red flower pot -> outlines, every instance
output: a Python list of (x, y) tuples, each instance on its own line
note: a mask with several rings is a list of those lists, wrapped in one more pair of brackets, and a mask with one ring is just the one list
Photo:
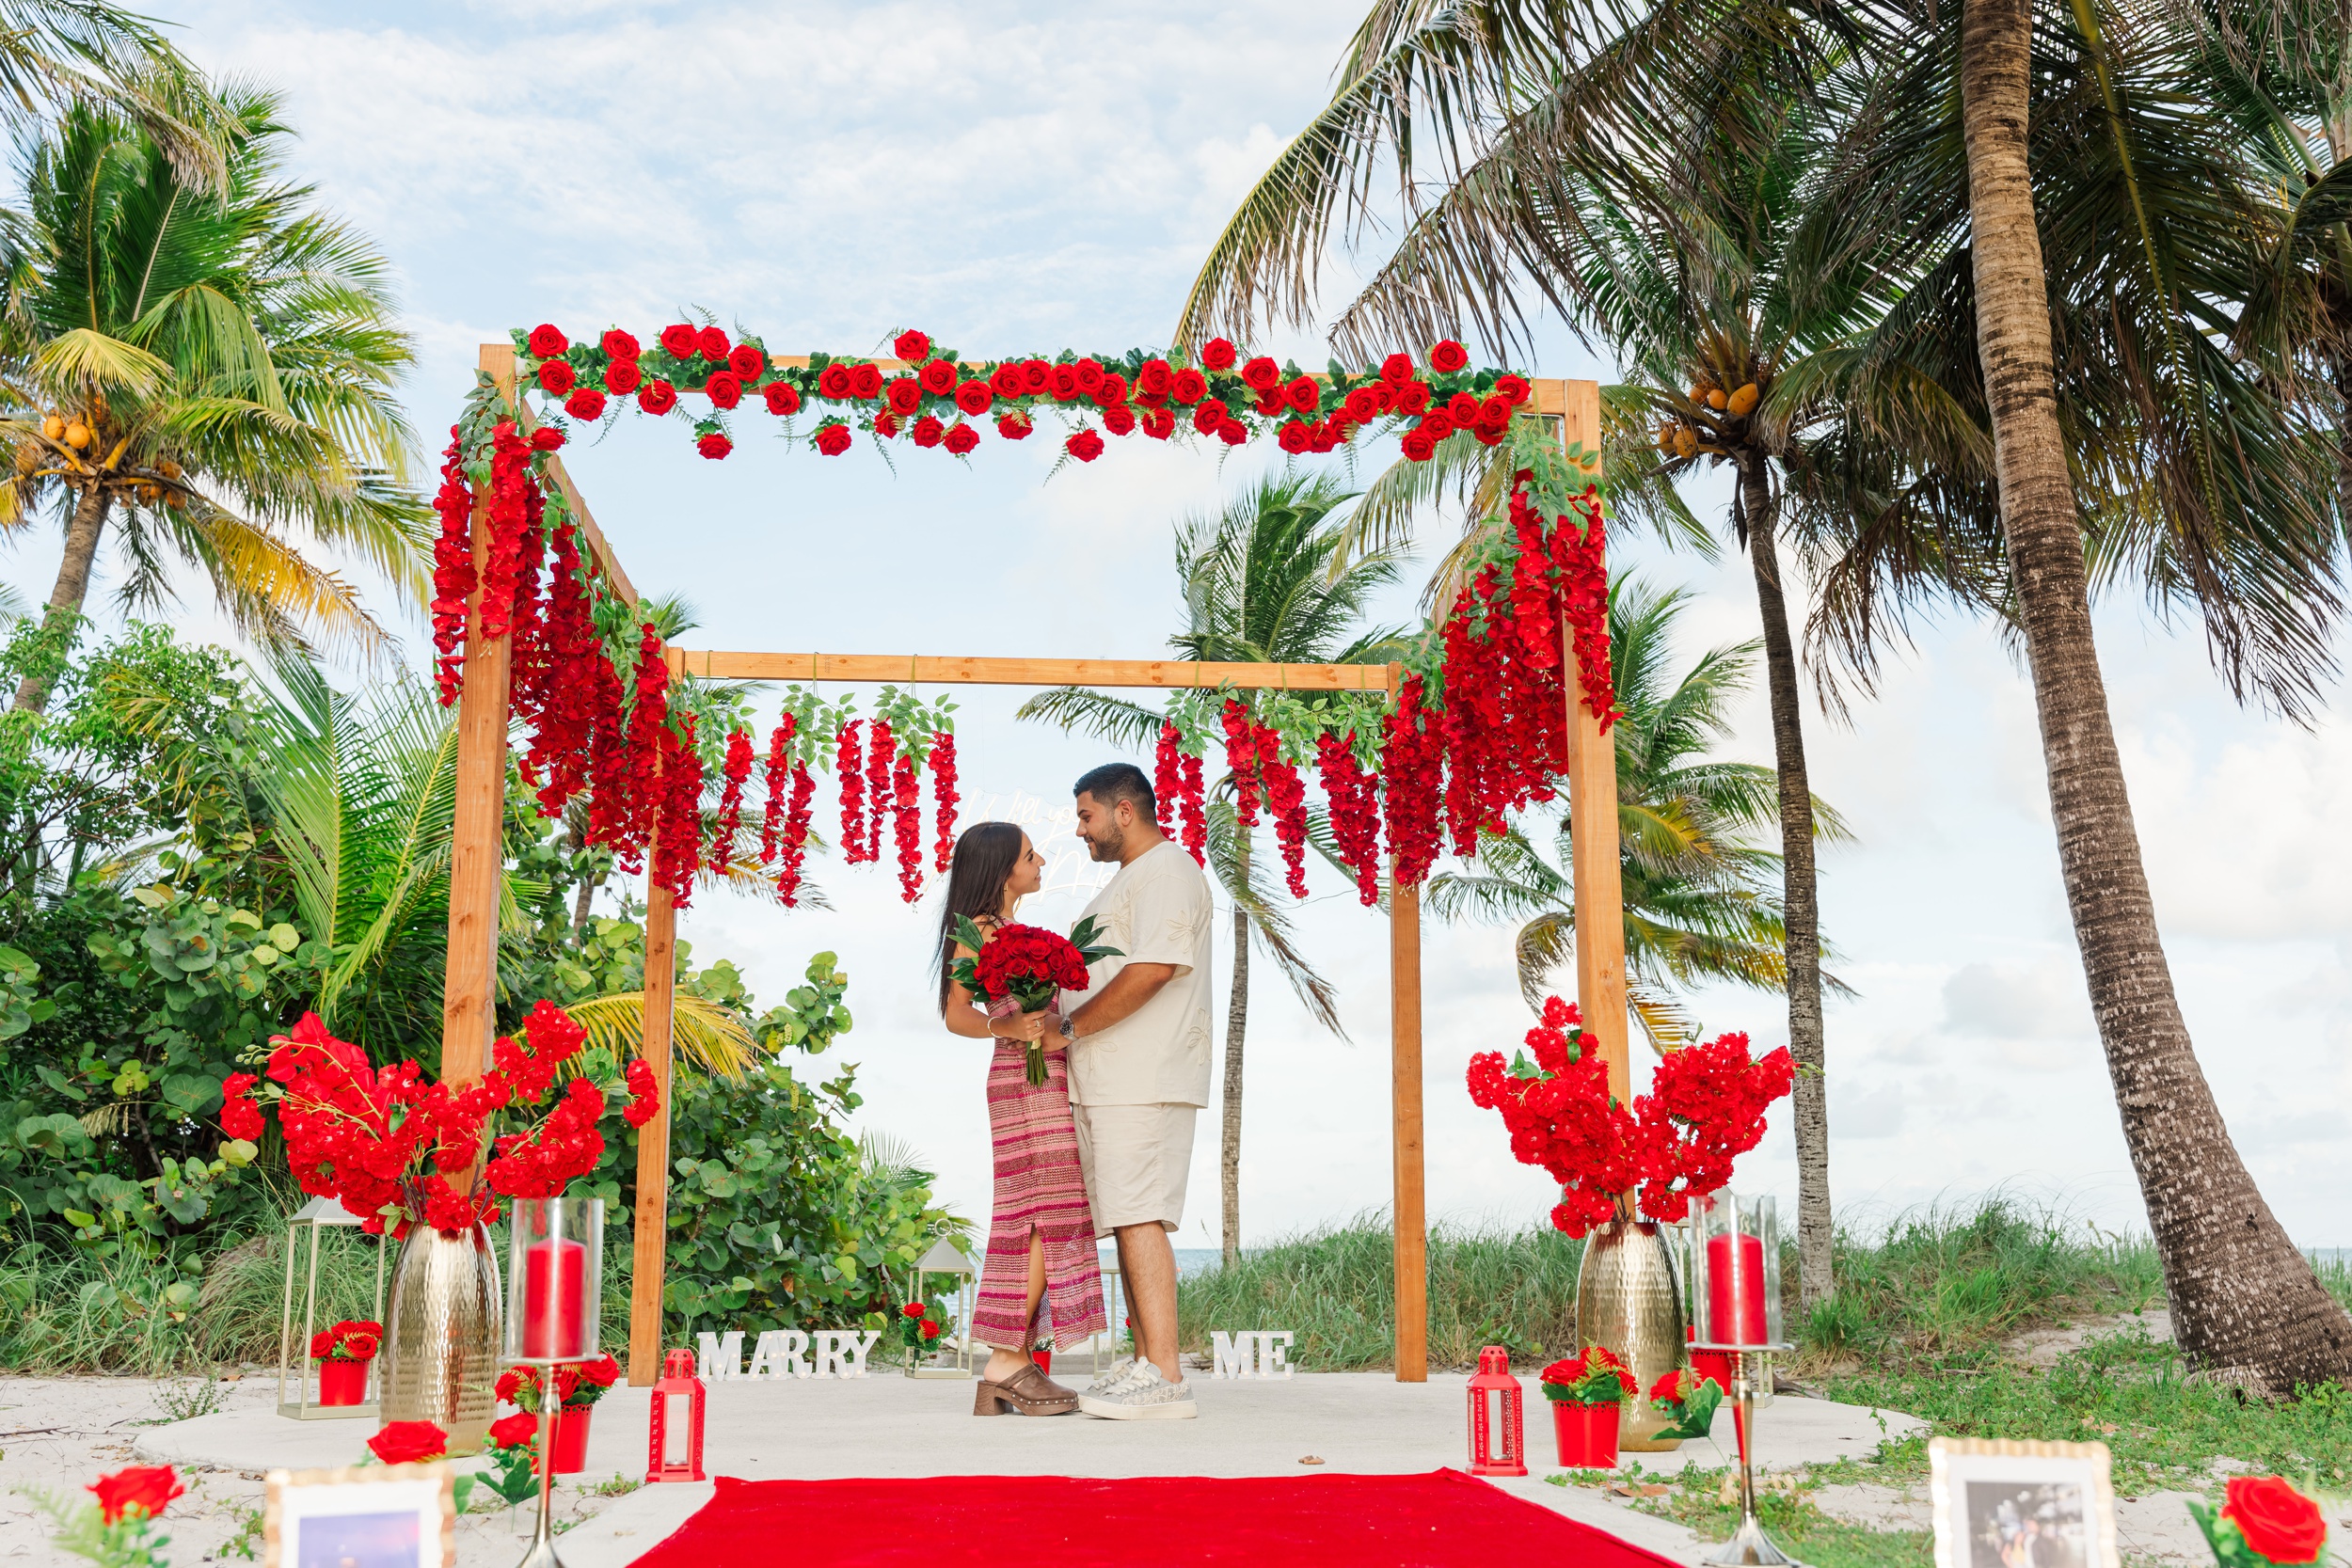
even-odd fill
[(363, 1360), (326, 1359), (320, 1362), (320, 1389), (319, 1403), (326, 1406), (351, 1406), (364, 1402), (371, 1362)]
[(553, 1422), (551, 1449), (554, 1458), (554, 1474), (580, 1474), (585, 1469), (585, 1455), (594, 1406), (560, 1408)]
[(1615, 1402), (1586, 1405), (1565, 1401), (1549, 1401), (1561, 1466), (1571, 1468), (1615, 1468), (1618, 1462), (1618, 1437), (1621, 1405)]
[(1031, 1353), (1041, 1371), (1050, 1374), (1052, 1363), (1053, 1352), (1050, 1348), (1039, 1348)]

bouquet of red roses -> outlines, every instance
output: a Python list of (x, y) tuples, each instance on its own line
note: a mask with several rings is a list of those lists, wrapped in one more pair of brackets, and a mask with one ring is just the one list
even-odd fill
[[(620, 1370), (613, 1355), (606, 1354), (589, 1361), (558, 1364), (554, 1370), (560, 1406), (566, 1410), (591, 1407), (616, 1383)], [(516, 1404), (522, 1412), (538, 1414), (543, 1399), (544, 1382), (537, 1368), (509, 1367), (495, 1385), (494, 1395), (501, 1402)]]
[[(989, 1003), (992, 1015), (1001, 1011), (996, 1005), (1009, 1002), (1022, 1013), (1041, 1011), (1053, 1002), (1058, 990), (1085, 990), (1090, 983), (1087, 966), (1104, 957), (1124, 956), (1120, 950), (1100, 942), (1094, 916), (1082, 919), (1068, 939), (1042, 927), (1006, 923), (986, 936), (968, 916), (958, 916), (957, 939), (976, 956), (957, 959), (949, 966), (952, 976), (970, 992)], [(1029, 1043), (1025, 1076), (1032, 1086), (1043, 1085), (1046, 1075), (1042, 1039)]]
[(322, 1360), (362, 1361), (373, 1358), (378, 1351), (383, 1332), (381, 1323), (370, 1321), (343, 1321), (313, 1335), (310, 1347), (310, 1358)]
[(1553, 1402), (1585, 1405), (1619, 1403), (1638, 1390), (1638, 1382), (1616, 1355), (1598, 1344), (1589, 1345), (1577, 1356), (1556, 1360), (1542, 1370), (1539, 1384), (1544, 1396)]

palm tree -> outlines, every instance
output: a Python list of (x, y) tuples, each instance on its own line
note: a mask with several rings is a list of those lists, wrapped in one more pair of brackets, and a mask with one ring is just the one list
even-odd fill
[(0, 127), (20, 137), (37, 132), (43, 110), (76, 105), (103, 107), (141, 127), (164, 148), (176, 168), (195, 185), (218, 190), (226, 172), (224, 154), (230, 130), (222, 107), (187, 62), (146, 17), (101, 0), (0, 0)]
[[(20, 166), (26, 202), (0, 246), (8, 293), (0, 336), (0, 432), (14, 449), (15, 474), (0, 501), (0, 526), (53, 507), (66, 528), (65, 550), (45, 618), (57, 655), (72, 639), (108, 521), (119, 516), (127, 605), (151, 607), (167, 597), (169, 560), (197, 566), (239, 630), (279, 651), (320, 634), (373, 652), (386, 637), (349, 582), (298, 552), (289, 532), (358, 555), (415, 603), (429, 596), (429, 511), (405, 484), (410, 438), (392, 390), (414, 356), (394, 318), (386, 262), (363, 236), (312, 206), (310, 188), (283, 182), (278, 166), (287, 136), (273, 95), (235, 88), (223, 103), (231, 128), (224, 187), (217, 195), (184, 181), (167, 148), (146, 130), (93, 107), (69, 110), (50, 135), (28, 143)], [(40, 710), (52, 680), (38, 670), (20, 685), (15, 706)]]
[[(1391, 548), (1346, 554), (1346, 528), (1332, 515), (1355, 496), (1331, 479), (1285, 473), (1262, 480), (1214, 515), (1193, 516), (1179, 531), (1175, 559), (1185, 607), (1184, 627), (1168, 641), (1185, 659), (1214, 662), (1386, 663), (1402, 650), (1397, 628), (1363, 626), (1372, 598), (1396, 581), (1399, 560)], [(1253, 832), (1236, 821), (1230, 773), (1211, 786), (1207, 865), (1232, 902), (1233, 956), (1225, 1039), (1220, 1161), (1223, 1252), (1228, 1262), (1238, 1257), (1244, 1062), (1253, 942), (1262, 944), (1315, 1022), (1343, 1037), (1334, 991), (1294, 944), (1290, 918), (1276, 900), (1263, 862), (1253, 853)], [(1147, 752), (1160, 730), (1163, 715), (1128, 700), (1073, 687), (1040, 694), (1017, 713)], [(1310, 836), (1321, 846), (1329, 839), (1319, 824)]]
[[(1655, 1048), (1666, 1051), (1691, 1042), (1693, 1025), (1671, 991), (1721, 980), (1777, 993), (1788, 984), (1785, 923), (1778, 893), (1780, 856), (1755, 844), (1755, 834), (1777, 824), (1777, 784), (1772, 768), (1705, 759), (1703, 752), (1732, 731), (1728, 705), (1744, 689), (1761, 644), (1754, 641), (1709, 650), (1677, 677), (1669, 673), (1670, 644), (1690, 595), (1682, 590), (1657, 592), (1622, 578), (1611, 587), (1610, 626), (1613, 670), (1623, 715), (1611, 731), (1615, 743), (1629, 1004)], [(1546, 859), (1523, 820), (1482, 841), (1475, 867), (1440, 873), (1429, 883), (1428, 907), (1440, 917), (1521, 922), (1515, 942), (1522, 994), (1537, 1006), (1554, 974), (1573, 959), (1574, 912), (1569, 822), (1565, 812), (1556, 820), (1554, 858)], [(1848, 837), (1836, 813), (1816, 800), (1813, 812), (1823, 838)]]

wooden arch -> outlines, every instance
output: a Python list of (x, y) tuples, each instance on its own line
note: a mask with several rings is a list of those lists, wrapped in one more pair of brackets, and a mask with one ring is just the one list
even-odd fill
[[(495, 1025), (497, 937), (509, 733), (510, 639), (482, 637), (478, 587), (469, 602), (458, 728), (441, 1074), (455, 1085), (478, 1080), (488, 1059)], [(1201, 663), (1172, 660), (1066, 660), (704, 651), (668, 649), (672, 673), (723, 679), (1165, 688), (1283, 686), (1297, 690), (1398, 690), (1402, 666)], [(1629, 1050), (1613, 749), (1587, 706), (1563, 625), (1570, 741), (1569, 775), (1578, 996), (1586, 1032), (1608, 1060), (1612, 1093), (1628, 1100)], [(1419, 889), (1393, 888), (1390, 918), (1395, 1369), (1398, 1382), (1427, 1380), (1426, 1242)], [(660, 1085), (662, 1112), (639, 1131), (628, 1370), (631, 1385), (650, 1386), (661, 1363), (675, 917), (672, 895), (648, 878), (643, 1053)], [(1590, 455), (1601, 446), (1597, 383), (1534, 379), (1528, 414), (1560, 420), (1565, 449)], [(638, 595), (558, 456), (547, 464), (603, 575), (630, 602)], [(482, 344), (478, 361), (527, 428), (533, 420), (516, 388), (516, 356), (511, 344)], [(472, 537), (478, 581), (490, 546), (487, 500), (476, 500)], [(908, 367), (883, 360), (886, 374)]]

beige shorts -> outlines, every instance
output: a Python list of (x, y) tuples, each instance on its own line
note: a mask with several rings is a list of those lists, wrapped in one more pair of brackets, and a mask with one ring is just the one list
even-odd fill
[(1184, 1208), (1198, 1107), (1182, 1103), (1072, 1105), (1083, 1176), (1097, 1237), (1109, 1236), (1117, 1227), (1156, 1221), (1171, 1233), (1179, 1228)]

